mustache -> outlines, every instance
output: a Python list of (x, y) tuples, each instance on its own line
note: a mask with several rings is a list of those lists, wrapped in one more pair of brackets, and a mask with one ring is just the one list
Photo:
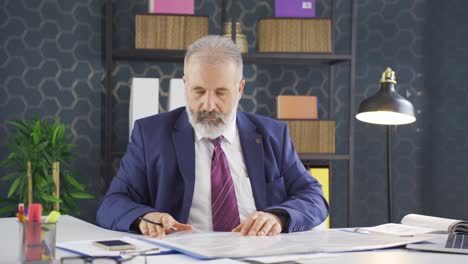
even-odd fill
[(198, 121), (202, 121), (203, 118), (212, 118), (223, 119), (224, 117), (225, 116), (221, 113), (214, 111), (202, 111), (198, 113), (197, 119)]

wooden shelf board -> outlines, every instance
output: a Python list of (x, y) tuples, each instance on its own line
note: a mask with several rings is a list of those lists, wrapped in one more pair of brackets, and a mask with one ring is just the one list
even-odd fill
[[(324, 64), (333, 64), (351, 61), (351, 55), (345, 54), (325, 54), (303, 53), (248, 53), (243, 55), (244, 64)], [(114, 60), (129, 61), (152, 61), (183, 62), (185, 54), (185, 50), (168, 50), (146, 49), (120, 49), (112, 51), (112, 56)]]

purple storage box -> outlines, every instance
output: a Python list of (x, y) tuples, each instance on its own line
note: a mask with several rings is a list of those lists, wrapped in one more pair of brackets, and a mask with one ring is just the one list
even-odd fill
[(275, 17), (315, 17), (315, 6), (316, 0), (275, 0)]

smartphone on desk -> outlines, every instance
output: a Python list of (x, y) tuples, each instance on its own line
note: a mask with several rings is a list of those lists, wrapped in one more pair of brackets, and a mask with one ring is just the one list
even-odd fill
[(120, 240), (105, 240), (101, 241), (93, 241), (93, 245), (104, 249), (106, 250), (113, 251), (132, 250), (137, 248), (133, 245), (124, 241)]

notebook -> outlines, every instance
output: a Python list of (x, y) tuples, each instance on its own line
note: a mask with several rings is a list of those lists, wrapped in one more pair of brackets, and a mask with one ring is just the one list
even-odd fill
[(360, 230), (378, 233), (410, 236), (408, 235), (429, 234), (461, 234), (468, 235), (468, 221), (445, 218), (416, 214), (408, 214), (401, 219), (401, 224), (389, 223), (377, 226), (360, 228)]
[(408, 244), (406, 247), (409, 249), (421, 250), (426, 251), (447, 252), (454, 253), (468, 254), (468, 235), (462, 234), (450, 234), (448, 235), (438, 235), (433, 239), (423, 242), (412, 244)]

